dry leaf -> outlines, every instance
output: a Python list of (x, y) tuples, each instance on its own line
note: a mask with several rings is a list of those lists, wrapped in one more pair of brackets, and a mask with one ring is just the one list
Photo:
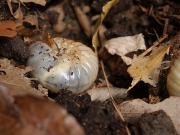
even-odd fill
[[(23, 23), (23, 14), (21, 8), (21, 2), (25, 7), (24, 3), (35, 2), (33, 3), (39, 4), (43, 6), (47, 5), (46, 4), (46, 0), (7, 0), (7, 2), (10, 12), (14, 17), (16, 20), (15, 19), (16, 26), (21, 26)], [(19, 5), (18, 4), (18, 8), (13, 14), (12, 4), (11, 6), (12, 1), (14, 3), (18, 3)]]
[(32, 2), (36, 4), (38, 4), (44, 6), (46, 5), (46, 0), (6, 0), (8, 1), (12, 1), (14, 3), (19, 3), (19, 1), (22, 3), (28, 3)]
[(141, 33), (133, 36), (130, 36), (114, 38), (109, 40), (105, 43), (105, 47), (108, 51), (109, 53), (113, 55), (116, 54), (122, 57), (123, 61), (128, 65), (131, 64), (131, 58), (126, 57), (125, 55), (131, 52), (139, 50), (145, 50), (146, 48), (143, 36)]
[(41, 40), (46, 41), (47, 39), (47, 35), (45, 31), (43, 30), (42, 30), (35, 28), (36, 29), (32, 28), (26, 28), (23, 26), (18, 26), (17, 28), (16, 26), (16, 30), (18, 34), (19, 35), (24, 36), (24, 42), (32, 42), (41, 41), (39, 40), (43, 41)]
[(76, 5), (72, 6), (74, 7), (74, 10), (79, 23), (83, 29), (86, 35), (89, 37), (91, 36), (91, 26), (90, 21), (86, 14), (80, 9), (81, 8)]
[(118, 105), (118, 107), (122, 113), (125, 120), (133, 124), (137, 125), (142, 114), (147, 113), (154, 112), (160, 110), (162, 110), (166, 112), (166, 113), (171, 119), (173, 123), (175, 128), (180, 135), (180, 103), (180, 97), (170, 97), (159, 103), (155, 104), (149, 104), (145, 102), (140, 99), (137, 99), (130, 101), (123, 102), (122, 104)]
[[(34, 35), (34, 34), (35, 33), (31, 31), (33, 31), (35, 30), (28, 28), (23, 27), (25, 26), (18, 26), (17, 25), (16, 30), (18, 34), (18, 35), (27, 36)], [(33, 33), (32, 35), (31, 33), (32, 33)]]
[[(98, 100), (103, 102), (104, 101), (110, 98), (110, 95), (107, 87), (104, 87), (100, 88), (96, 88), (85, 91), (91, 96), (91, 100), (93, 101)], [(110, 87), (111, 92), (113, 97), (125, 98), (127, 96), (125, 92), (127, 90), (123, 88)]]
[(95, 30), (92, 38), (92, 44), (95, 50), (96, 56), (98, 54), (97, 49), (98, 45), (99, 47), (98, 31), (99, 27), (102, 23), (105, 17), (111, 8), (111, 7), (115, 5), (120, 1), (118, 0), (112, 0), (108, 2), (107, 3), (107, 4), (103, 6), (101, 15), (100, 16), (95, 26)]
[(7, 3), (11, 13), (14, 17), (16, 20), (15, 19), (16, 26), (21, 26), (23, 23), (23, 14), (21, 9), (20, 6), (21, 5), (19, 1), (18, 4), (18, 9), (13, 13), (12, 5), (11, 4), (11, 0), (7, 0)]
[(14, 30), (16, 30), (16, 26), (14, 22), (9, 20), (7, 21), (1, 21), (0, 24), (0, 36), (11, 37), (13, 37), (17, 35), (17, 32)]
[[(46, 13), (51, 12), (51, 13), (55, 12), (59, 14), (59, 16), (57, 20), (57, 23), (55, 24), (53, 24), (53, 30), (59, 33), (63, 31), (66, 27), (66, 23), (63, 21), (64, 17), (64, 13), (63, 6), (67, 1), (68, 0), (64, 0), (64, 1), (54, 6), (52, 6), (46, 10)], [(48, 18), (47, 16), (46, 18)]]
[(153, 48), (152, 53), (148, 56), (144, 57), (140, 57), (134, 58), (133, 59), (132, 65), (127, 69), (127, 71), (133, 79), (133, 80), (130, 87), (127, 89), (130, 90), (133, 86), (134, 88), (135, 84), (141, 80), (142, 80), (146, 83), (148, 83), (153, 86), (155, 87), (158, 81), (159, 75), (160, 70), (158, 69), (161, 65), (163, 58), (165, 54), (169, 50), (169, 46), (161, 46)]
[(16, 26), (22, 26), (23, 24), (23, 14), (20, 6), (20, 2), (18, 8), (14, 14), (13, 15), (15, 19), (16, 17), (15, 24), (16, 22)]
[[(11, 14), (13, 15), (14, 14), (13, 11), (11, 3), (11, 0), (7, 0), (7, 3)], [(19, 2), (18, 1), (18, 3), (19, 3)]]
[(26, 15), (24, 20), (23, 21), (23, 22), (27, 22), (31, 24), (33, 26), (34, 24), (39, 31), (38, 22), (37, 14), (33, 15), (29, 14), (27, 15)]
[(83, 12), (83, 13), (87, 14), (86, 13), (90, 12), (91, 8), (90, 10), (90, 6), (86, 5), (84, 4), (86, 3), (82, 3), (81, 6), (80, 6)]
[(5, 89), (1, 87), (0, 88), (0, 106), (1, 104), (0, 113), (0, 131), (1, 135), (55, 135), (65, 134), (70, 135), (84, 135), (84, 132), (82, 128), (72, 116), (67, 114), (66, 110), (65, 110), (61, 108), (56, 104), (47, 100), (27, 95), (25, 96), (18, 96), (14, 97), (10, 94), (9, 89)]
[(8, 87), (14, 91), (11, 91), (12, 95), (22, 95), (29, 94), (39, 96), (46, 96), (39, 91), (31, 87), (31, 80), (33, 80), (33, 78), (28, 78), (24, 76), (27, 72), (29, 72), (35, 68), (29, 66), (25, 69), (21, 69), (10, 64), (10, 61), (6, 59), (0, 59), (0, 74), (1, 72), (0, 79), (0, 83)]

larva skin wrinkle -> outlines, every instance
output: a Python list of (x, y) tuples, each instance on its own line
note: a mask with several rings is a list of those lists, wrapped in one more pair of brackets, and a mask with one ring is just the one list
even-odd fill
[(169, 92), (169, 95), (174, 96), (180, 96), (180, 56), (178, 56), (178, 57), (174, 62), (170, 69), (169, 73), (167, 77), (167, 84), (166, 84), (168, 92)]
[(95, 80), (97, 76), (98, 70), (98, 60), (95, 54), (90, 48), (79, 42), (75, 42), (75, 41), (58, 37), (51, 40), (55, 43), (50, 47), (46, 44), (42, 42), (39, 41), (32, 44), (31, 44), (29, 48), (30, 52), (30, 56), (27, 62), (27, 65), (36, 67), (35, 68), (31, 73), (31, 76), (37, 78), (40, 83), (45, 87), (54, 92), (58, 92), (59, 90), (66, 89), (70, 90), (74, 93), (80, 93), (85, 90), (89, 88), (90, 86)]

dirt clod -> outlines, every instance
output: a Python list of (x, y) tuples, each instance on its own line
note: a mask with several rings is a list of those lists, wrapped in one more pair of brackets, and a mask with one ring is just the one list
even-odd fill
[(115, 113), (115, 110), (112, 104), (105, 104), (101, 102), (91, 102), (90, 100), (90, 96), (87, 94), (82, 95), (81, 97), (79, 96), (77, 96), (68, 91), (61, 91), (57, 97), (55, 98), (58, 104), (59, 104), (68, 110), (68, 112), (75, 116), (81, 125), (83, 126), (86, 133), (86, 135), (118, 135), (116, 134), (126, 135), (127, 133), (125, 127), (127, 123), (120, 120), (119, 115), (118, 117)]
[(164, 111), (160, 110), (161, 111), (157, 111), (152, 113), (147, 114), (143, 114), (140, 120), (140, 127), (143, 135), (160, 135), (164, 134), (165, 135), (165, 134), (170, 135), (178, 135), (178, 134), (173, 125), (171, 120)]
[(12, 58), (23, 63), (27, 59), (29, 55), (29, 51), (25, 43), (19, 36), (16, 36), (12, 38), (4, 37), (0, 37), (0, 56), (8, 58)]

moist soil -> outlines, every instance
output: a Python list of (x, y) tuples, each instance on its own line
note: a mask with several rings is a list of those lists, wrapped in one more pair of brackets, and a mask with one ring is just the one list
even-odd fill
[[(86, 93), (81, 96), (76, 95), (67, 90), (63, 90), (56, 93), (49, 92), (49, 97), (54, 99), (56, 103), (63, 107), (71, 114), (72, 114), (83, 127), (87, 135), (119, 135), (117, 134), (125, 135), (127, 134), (125, 126), (128, 126), (132, 135), (151, 134), (163, 134), (163, 132), (167, 133), (169, 135), (173, 135), (177, 134), (168, 116), (163, 111), (159, 111), (152, 114), (144, 114), (141, 119), (139, 125), (133, 125), (125, 121), (122, 121), (114, 108), (111, 99), (105, 102), (95, 101), (91, 101), (90, 96)], [(144, 35), (147, 47), (149, 47), (158, 39), (157, 35), (162, 36), (163, 32), (170, 34), (169, 39), (175, 36), (179, 30), (180, 23), (180, 19), (174, 15), (180, 15), (180, 2), (177, 0), (149, 0), (145, 1), (141, 0), (120, 0), (120, 2), (109, 11), (103, 23), (107, 29), (104, 34), (107, 39), (123, 36), (130, 36), (141, 33)], [(69, 27), (67, 27), (61, 32), (57, 32), (57, 30), (53, 29), (53, 25), (58, 23), (57, 19), (60, 14), (56, 11), (50, 12), (45, 12), (48, 8), (64, 1), (60, 0), (55, 1), (51, 0), (47, 0), (47, 5), (43, 7), (32, 3), (27, 4), (28, 9), (23, 6), (21, 7), (24, 14), (40, 11), (47, 18), (43, 20), (38, 13), (39, 29), (46, 30), (53, 37), (60, 36), (82, 42), (91, 48), (91, 38), (88, 38), (79, 23), (73, 9), (73, 5), (81, 6), (83, 4), (90, 8), (86, 15), (90, 18), (101, 13), (103, 5), (109, 1), (107, 0), (95, 0), (91, 1), (89, 0), (85, 1), (79, 0), (74, 1), (70, 0), (66, 2), (63, 6), (65, 16), (63, 21), (68, 23)], [(162, 67), (160, 73), (159, 80), (157, 87), (153, 87), (143, 82), (139, 82), (129, 93), (128, 100), (131, 99), (139, 98), (149, 103), (157, 103), (169, 97), (166, 87), (165, 87), (167, 75), (169, 71), (169, 68)], [(26, 61), (29, 56), (28, 47), (27, 43), (23, 41), (23, 34), (11, 38), (7, 37), (0, 37), (0, 56), (3, 58), (13, 59), (19, 65), (25, 65)], [(108, 74), (110, 83), (117, 87), (124, 88), (128, 88), (131, 84), (132, 79), (127, 72), (128, 66), (124, 63), (120, 57), (115, 55), (110, 57), (104, 61), (106, 71)], [(6, 2), (0, 2), (1, 17), (1, 21), (13, 19)], [(170, 48), (170, 52), (174, 55), (166, 55), (164, 58), (165, 61), (172, 61), (177, 57), (179, 46), (175, 44)], [(36, 27), (25, 21), (23, 25), (33, 31)], [(142, 53), (142, 51), (138, 51), (127, 54), (127, 56), (133, 57), (134, 54), (138, 55)], [(118, 104), (126, 100), (117, 98), (115, 100)], [(165, 29), (164, 25), (166, 18), (169, 22)], [(13, 9), (17, 9), (17, 4), (12, 4)], [(41, 39), (45, 37), (41, 32), (37, 37), (40, 35)], [(100, 66), (99, 76), (103, 78)], [(153, 122), (152, 119), (157, 119), (158, 124)], [(156, 126), (149, 127), (150, 124), (156, 124)], [(37, 83), (32, 83), (35, 88)], [(162, 128), (166, 130), (162, 132), (160, 132)], [(169, 7), (167, 13), (165, 10)], [(33, 36), (28, 33), (31, 37)], [(98, 83), (97, 79), (96, 83)]]

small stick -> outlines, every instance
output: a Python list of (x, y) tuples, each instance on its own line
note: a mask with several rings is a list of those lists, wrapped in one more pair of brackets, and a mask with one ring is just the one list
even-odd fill
[(167, 28), (169, 23), (169, 19), (166, 19), (165, 22), (163, 32), (163, 38), (165, 36), (167, 32)]
[(154, 42), (152, 46), (150, 47), (144, 52), (140, 55), (137, 57), (143, 57), (148, 53), (155, 47), (158, 45), (160, 44), (158, 43), (160, 43), (169, 36), (168, 35), (167, 33), (164, 37), (160, 37), (158, 41)]
[[(122, 114), (119, 109), (118, 109), (113, 97), (111, 92), (108, 80), (104, 69), (104, 65), (102, 59), (100, 62), (103, 73), (107, 86), (110, 96), (112, 100), (112, 102), (121, 119), (123, 121), (125, 121)], [(129, 130), (127, 126), (126, 125), (126, 130), (128, 135), (131, 135)]]
[(159, 36), (154, 28), (152, 28), (157, 38), (157, 40), (159, 43), (160, 44), (159, 40)]

